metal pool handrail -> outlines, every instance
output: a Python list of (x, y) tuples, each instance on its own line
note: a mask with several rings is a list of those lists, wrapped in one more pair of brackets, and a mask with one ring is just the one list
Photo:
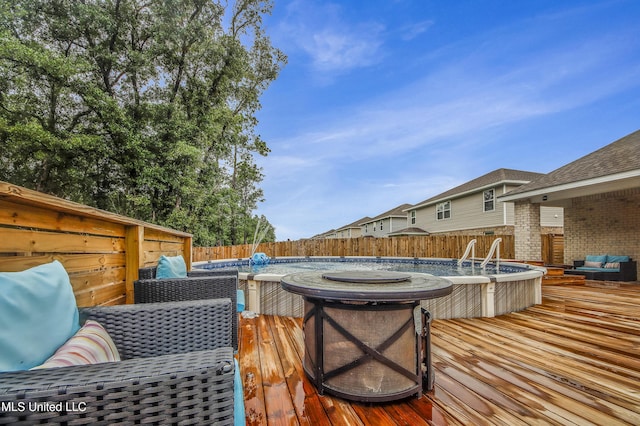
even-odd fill
[(463, 255), (458, 261), (458, 266), (461, 266), (464, 261), (468, 258), (470, 252), (472, 253), (471, 257), (472, 267), (473, 265), (473, 258), (475, 258), (475, 245), (477, 241), (476, 239), (472, 239), (468, 244), (465, 251)]
[(498, 271), (499, 269), (500, 255), (500, 250), (499, 245), (502, 240), (502, 238), (498, 238), (493, 241), (493, 242), (489, 251), (489, 253), (486, 258), (482, 261), (481, 265), (482, 269), (484, 269), (492, 257), (495, 251), (496, 253), (496, 267)]

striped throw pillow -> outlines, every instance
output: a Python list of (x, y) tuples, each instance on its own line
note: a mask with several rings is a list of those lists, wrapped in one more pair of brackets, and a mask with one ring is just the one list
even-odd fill
[(74, 365), (81, 365), (120, 361), (120, 356), (114, 343), (106, 331), (98, 322), (88, 319), (78, 332), (62, 346), (48, 359), (42, 365), (32, 368), (35, 369), (52, 368), (69, 366)]

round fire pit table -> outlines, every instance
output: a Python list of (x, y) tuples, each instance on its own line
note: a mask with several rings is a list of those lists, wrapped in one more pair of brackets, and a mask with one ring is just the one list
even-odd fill
[(430, 313), (420, 309), (420, 301), (449, 295), (452, 290), (452, 281), (426, 274), (385, 271), (355, 271), (329, 272), (315, 271), (291, 274), (283, 277), (281, 283), (284, 290), (303, 296), (305, 303), (305, 313), (303, 323), (305, 345), (304, 368), (306, 374), (321, 394), (325, 392), (347, 399), (366, 402), (392, 401), (413, 395), (420, 397), (423, 390), (432, 390), (433, 376), (430, 359)]

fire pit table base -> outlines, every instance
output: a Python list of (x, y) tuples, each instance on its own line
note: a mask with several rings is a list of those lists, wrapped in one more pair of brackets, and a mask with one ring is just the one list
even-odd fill
[(369, 402), (391, 401), (411, 396), (419, 397), (422, 393), (421, 340), (414, 323), (414, 309), (420, 304), (411, 303), (375, 304), (371, 303), (355, 304), (337, 302), (333, 303), (317, 299), (306, 299), (305, 304), (306, 314), (304, 318), (305, 350), (304, 369), (308, 377), (316, 386), (320, 394), (326, 392), (347, 399)]
[(304, 368), (306, 374), (321, 394), (325, 392), (347, 399), (364, 402), (385, 402), (413, 396), (420, 397), (423, 390), (431, 390), (433, 385), (433, 374), (431, 370), (429, 331), (430, 327), (430, 314), (420, 308), (420, 300), (440, 297), (451, 293), (452, 282), (425, 274), (384, 271), (345, 271), (323, 273), (313, 272), (288, 275), (282, 278), (281, 284), (284, 289), (303, 296), (305, 303), (305, 313), (303, 323), (305, 345)]

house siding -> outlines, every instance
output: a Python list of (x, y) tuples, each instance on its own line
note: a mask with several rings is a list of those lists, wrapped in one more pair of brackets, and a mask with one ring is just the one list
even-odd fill
[(540, 225), (543, 227), (547, 227), (551, 228), (556, 227), (563, 227), (564, 223), (564, 209), (560, 207), (548, 207), (542, 206), (540, 213)]
[[(391, 233), (406, 228), (408, 221), (407, 217), (387, 217), (387, 218), (375, 220), (366, 224), (361, 226), (361, 236), (383, 237), (387, 237), (389, 233)], [(379, 228), (382, 222), (382, 229)]]
[(640, 260), (640, 188), (631, 189), (571, 199), (571, 206), (564, 209), (565, 241), (565, 250), (564, 259), (565, 263), (572, 264), (573, 260), (584, 260), (585, 255), (594, 254), (630, 255), (634, 260)]
[(341, 230), (338, 230), (337, 233), (332, 236), (332, 238), (357, 238), (361, 236), (362, 232), (361, 228), (357, 228), (354, 227), (345, 229)]
[[(432, 205), (416, 210), (416, 224), (410, 226), (416, 226), (426, 230), (431, 233), (438, 233), (499, 227), (506, 225), (513, 225), (513, 206), (508, 203), (506, 204), (499, 201), (495, 201), (495, 210), (488, 212), (484, 212), (483, 190), (463, 197), (451, 199), (451, 216), (449, 219), (437, 220), (436, 215), (436, 204)], [(501, 185), (495, 187), (495, 193), (496, 197), (516, 187), (513, 186), (507, 186)]]
[[(416, 224), (412, 225), (426, 230), (431, 234), (473, 235), (490, 233), (506, 235), (514, 235), (515, 211), (514, 203), (496, 201), (496, 210), (489, 212), (483, 212), (483, 190), (465, 197), (451, 199), (451, 218), (437, 221), (436, 214), (436, 204), (416, 210)], [(563, 224), (564, 218), (563, 209), (558, 207), (540, 207), (540, 225), (543, 233), (563, 233)], [(502, 185), (495, 187), (496, 197), (517, 187)]]

